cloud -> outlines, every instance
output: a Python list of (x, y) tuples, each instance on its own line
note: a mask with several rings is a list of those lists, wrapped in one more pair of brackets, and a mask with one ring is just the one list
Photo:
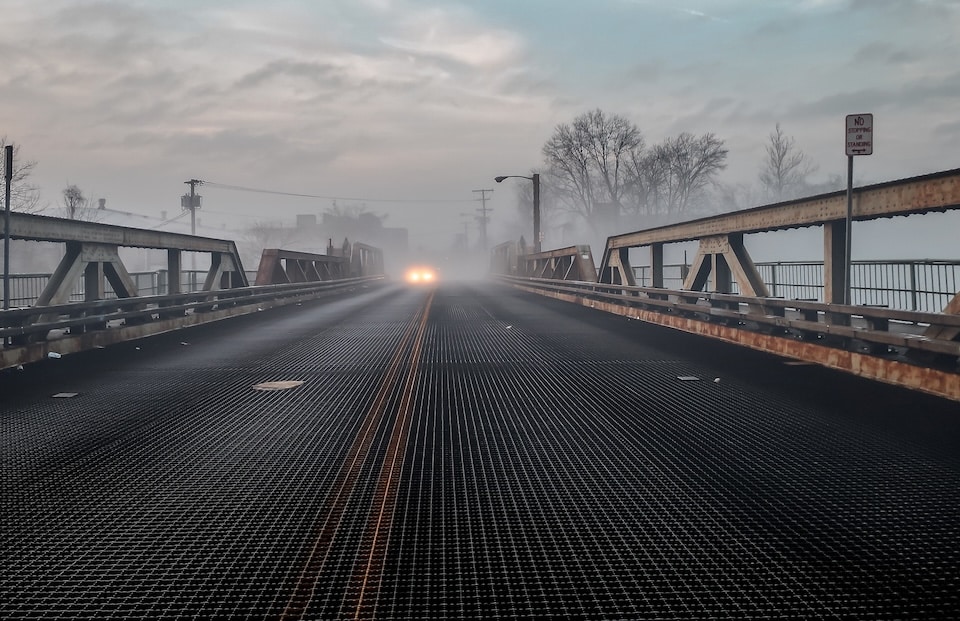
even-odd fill
[(896, 86), (878, 87), (839, 92), (793, 106), (791, 114), (805, 117), (830, 114), (845, 114), (861, 109), (866, 106), (872, 109), (891, 108), (902, 110), (921, 104), (930, 105), (935, 99), (950, 102), (960, 99), (960, 70), (950, 75), (920, 78)]
[(518, 61), (523, 48), (521, 39), (509, 31), (479, 27), (453, 13), (436, 9), (407, 16), (398, 21), (396, 34), (380, 37), (381, 41), (387, 46), (422, 57), (442, 59), (473, 68), (486, 68), (504, 66)]
[(867, 62), (885, 65), (897, 65), (906, 64), (923, 58), (916, 50), (910, 50), (902, 48), (893, 43), (884, 41), (875, 41), (859, 48), (853, 55), (853, 61), (859, 64)]
[(687, 8), (678, 9), (679, 12), (696, 18), (710, 21), (727, 23), (729, 20), (705, 13), (698, 10)]
[[(955, 145), (960, 141), (960, 121), (949, 120), (935, 125), (931, 133), (932, 138), (928, 147), (935, 144), (945, 151), (951, 151), (955, 149)], [(936, 153), (939, 149), (928, 149)]]

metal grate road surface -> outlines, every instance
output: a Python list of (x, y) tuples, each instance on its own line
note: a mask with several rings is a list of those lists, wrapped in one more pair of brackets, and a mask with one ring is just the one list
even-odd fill
[[(492, 286), (445, 285), (435, 289), (374, 288), (359, 295), (288, 308), (47, 363), (1, 376), (3, 496), (0, 614), (4, 618), (304, 618), (541, 618), (559, 616), (596, 619), (795, 618), (905, 619), (957, 616), (960, 606), (960, 414), (954, 404), (743, 351)], [(260, 391), (252, 387), (266, 381), (303, 382), (286, 390)]]

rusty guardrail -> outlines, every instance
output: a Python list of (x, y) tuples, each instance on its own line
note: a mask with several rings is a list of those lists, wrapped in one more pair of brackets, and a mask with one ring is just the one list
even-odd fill
[(0, 341), (11, 344), (0, 350), (0, 368), (7, 368), (41, 360), (52, 353), (56, 356), (72, 353), (267, 309), (272, 307), (320, 297), (341, 290), (368, 286), (382, 280), (381, 275), (315, 283), (299, 283), (238, 288), (218, 291), (112, 299), (0, 311)]
[(586, 282), (577, 282), (499, 275), (498, 279), (514, 287), (623, 316), (842, 370), (873, 379), (903, 386), (960, 401), (960, 314), (932, 313), (727, 294)]

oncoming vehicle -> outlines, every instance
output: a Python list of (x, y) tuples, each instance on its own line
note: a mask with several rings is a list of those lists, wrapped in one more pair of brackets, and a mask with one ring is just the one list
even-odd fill
[(408, 269), (405, 274), (405, 281), (411, 284), (427, 284), (436, 282), (437, 278), (437, 273), (433, 268), (425, 266), (416, 266)]

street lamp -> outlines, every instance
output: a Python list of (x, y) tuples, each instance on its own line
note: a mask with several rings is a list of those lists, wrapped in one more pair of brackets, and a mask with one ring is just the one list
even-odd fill
[(540, 174), (534, 173), (532, 177), (517, 175), (496, 176), (495, 181), (499, 183), (508, 178), (521, 178), (531, 180), (533, 184), (533, 214), (534, 242), (534, 253), (539, 253), (541, 249), (540, 230)]

